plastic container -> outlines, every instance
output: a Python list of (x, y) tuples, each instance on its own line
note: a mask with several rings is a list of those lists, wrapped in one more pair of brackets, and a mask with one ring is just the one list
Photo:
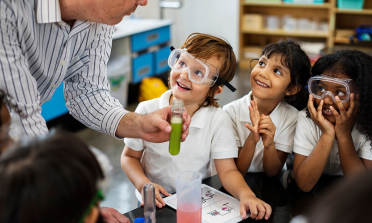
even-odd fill
[(130, 79), (131, 70), (130, 67), (130, 59), (129, 57), (124, 55), (108, 62), (107, 69), (107, 76), (110, 86), (110, 95), (119, 100), (121, 104), (125, 107), (127, 106), (128, 91)]
[(202, 202), (201, 189), (201, 174), (196, 172), (190, 171), (185, 171), (177, 174), (176, 179), (177, 203), (177, 223), (201, 222), (201, 211), (202, 205), (201, 200)]
[(359, 10), (363, 9), (364, 0), (337, 0), (337, 7), (341, 9), (359, 9)]
[(267, 16), (266, 19), (266, 28), (269, 30), (275, 30), (279, 29), (279, 26), (280, 20), (278, 16)]
[(174, 99), (172, 103), (172, 107), (171, 109), (172, 113), (171, 118), (171, 124), (172, 130), (170, 134), (169, 145), (169, 153), (172, 155), (178, 155), (180, 151), (180, 146), (182, 134), (183, 116), (184, 108), (184, 104), (183, 100), (178, 99)]

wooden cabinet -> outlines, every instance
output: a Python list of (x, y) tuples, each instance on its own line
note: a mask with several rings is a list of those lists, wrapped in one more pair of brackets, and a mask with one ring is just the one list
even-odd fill
[[(337, 0), (325, 0), (323, 4), (294, 4), (279, 2), (274, 2), (252, 1), (240, 0), (240, 34), (239, 32), (240, 45), (239, 66), (242, 68), (250, 68), (250, 58), (244, 57), (245, 49), (253, 47), (262, 47), (273, 42), (290, 37), (304, 41), (319, 42), (324, 42), (328, 48), (332, 48), (337, 44), (345, 43), (345, 39), (335, 38), (336, 30), (352, 30), (361, 25), (372, 25), (372, 0), (364, 0), (364, 5), (363, 9), (359, 10), (341, 9), (337, 8)], [(299, 19), (304, 18), (310, 21), (317, 21), (317, 24), (324, 23), (328, 25), (328, 31), (286, 31), (281, 28), (273, 30), (267, 29), (264, 25), (262, 29), (250, 29), (242, 24), (243, 17), (250, 14), (268, 16), (274, 16), (281, 20), (284, 16), (288, 16)]]

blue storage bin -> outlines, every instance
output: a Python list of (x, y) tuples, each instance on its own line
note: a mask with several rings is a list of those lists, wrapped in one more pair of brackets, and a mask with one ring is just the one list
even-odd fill
[(164, 27), (152, 30), (134, 35), (131, 38), (131, 44), (132, 52), (136, 52), (142, 50), (143, 50), (151, 46), (164, 43), (170, 40), (170, 26), (165, 26), (167, 27)]
[(168, 65), (168, 58), (170, 54), (170, 46), (168, 46), (161, 48), (159, 51), (155, 52), (155, 72), (156, 74), (160, 74), (170, 69), (170, 68)]
[(363, 9), (364, 0), (338, 0), (337, 3), (337, 7), (341, 9), (361, 9), (359, 10)]
[(132, 79), (132, 83), (139, 83), (144, 77), (153, 76), (154, 74), (154, 54), (150, 52), (137, 57), (132, 60), (132, 64), (133, 72), (132, 70), (133, 75)]
[(69, 112), (65, 104), (64, 94), (63, 89), (63, 82), (56, 90), (51, 100), (43, 104), (41, 108), (42, 108), (41, 114), (45, 121), (48, 121), (58, 117)]

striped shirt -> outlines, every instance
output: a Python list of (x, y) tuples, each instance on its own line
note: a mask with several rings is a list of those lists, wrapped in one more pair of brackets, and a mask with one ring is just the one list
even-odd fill
[(57, 88), (64, 80), (64, 92), (66, 104), (70, 114), (88, 127), (114, 136), (118, 125), (121, 119), (128, 111), (124, 110), (119, 101), (110, 96), (107, 75), (107, 63), (111, 52), (112, 36), (114, 30), (113, 26), (77, 20), (72, 28), (61, 20), (61, 14), (58, 0), (0, 0), (0, 87), (10, 96), (10, 100), (20, 111), (20, 117), (21, 123), (27, 135), (32, 136), (48, 133), (45, 121), (41, 115), (41, 105), (50, 99)]

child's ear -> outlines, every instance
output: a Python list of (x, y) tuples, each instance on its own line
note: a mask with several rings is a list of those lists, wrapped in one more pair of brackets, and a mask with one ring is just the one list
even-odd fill
[(293, 86), (288, 87), (286, 92), (286, 96), (289, 96), (297, 94), (301, 89), (301, 87), (296, 85), (291, 85)]
[(219, 85), (216, 91), (215, 95), (217, 95), (223, 92), (223, 88), (220, 86)]

